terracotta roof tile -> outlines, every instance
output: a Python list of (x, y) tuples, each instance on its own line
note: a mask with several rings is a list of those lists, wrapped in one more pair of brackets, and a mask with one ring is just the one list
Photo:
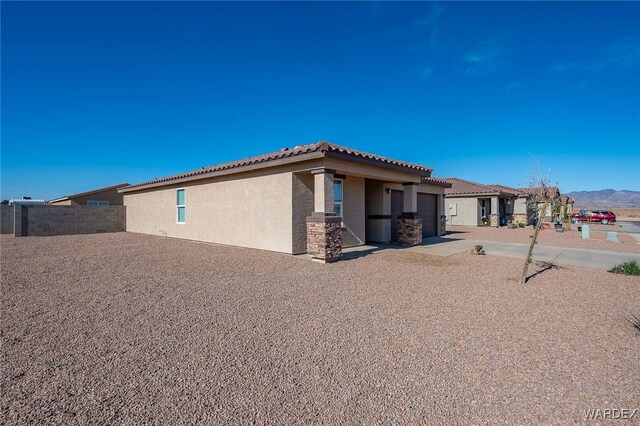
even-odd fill
[(491, 186), (457, 178), (446, 178), (442, 180), (451, 183), (451, 188), (445, 189), (445, 195), (462, 195), (489, 194), (497, 194), (501, 192), (501, 191)]
[(391, 159), (333, 144), (326, 141), (322, 141), (311, 144), (298, 146), (291, 149), (285, 148), (275, 152), (210, 166), (184, 173), (156, 179), (138, 184), (129, 185), (126, 189), (139, 187), (202, 175), (203, 178), (217, 172), (258, 164), (280, 159), (320, 152), (325, 153), (327, 152), (345, 155), (374, 161), (383, 165), (392, 165), (408, 169), (413, 172), (430, 174), (432, 169), (424, 166)]

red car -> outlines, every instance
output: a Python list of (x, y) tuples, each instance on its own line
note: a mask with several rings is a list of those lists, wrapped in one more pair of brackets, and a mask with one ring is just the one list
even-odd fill
[(605, 224), (613, 223), (616, 221), (616, 217), (614, 213), (610, 211), (602, 210), (580, 210), (579, 212), (571, 215), (572, 220), (575, 222), (599, 222)]

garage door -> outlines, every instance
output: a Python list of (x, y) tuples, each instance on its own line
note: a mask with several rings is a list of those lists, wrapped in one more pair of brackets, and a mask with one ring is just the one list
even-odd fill
[(423, 237), (437, 236), (438, 213), (437, 212), (437, 195), (418, 193), (417, 204), (418, 212), (422, 220), (423, 230)]
[[(422, 220), (423, 228), (423, 237), (437, 236), (438, 217), (437, 210), (437, 195), (418, 193), (417, 206), (419, 214)], [(391, 195), (391, 241), (397, 241), (397, 218), (403, 211), (403, 205), (404, 193), (401, 191), (392, 190)]]

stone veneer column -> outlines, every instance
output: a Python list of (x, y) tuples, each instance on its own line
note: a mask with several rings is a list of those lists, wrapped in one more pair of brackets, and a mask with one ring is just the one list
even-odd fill
[(447, 216), (445, 214), (441, 214), (443, 215), (440, 215), (440, 225), (441, 229), (440, 230), (440, 234), (441, 236), (445, 236), (447, 232), (446, 227)]
[(312, 171), (314, 178), (314, 211), (311, 216), (306, 218), (307, 238), (307, 253), (311, 255), (312, 259), (324, 263), (334, 262), (342, 256), (342, 218), (338, 216), (333, 212), (334, 202), (333, 188), (334, 176), (334, 171), (326, 169), (318, 169)]
[(340, 217), (332, 213), (318, 212), (314, 212), (312, 215), (306, 218), (307, 235), (307, 253), (311, 255), (312, 259), (324, 263), (328, 263), (336, 261), (340, 259), (342, 255), (342, 221)]
[(525, 214), (513, 214), (512, 217), (514, 223), (521, 224), (521, 223), (527, 225), (528, 219), (527, 215)]
[(499, 200), (497, 196), (495, 196), (491, 198), (491, 212), (489, 216), (489, 221), (490, 221), (489, 225), (493, 227), (498, 227), (499, 225)]
[(398, 242), (404, 245), (417, 245), (422, 243), (422, 221), (417, 211), (417, 183), (407, 183), (403, 184), (404, 194), (403, 206), (405, 211), (397, 217), (397, 236)]

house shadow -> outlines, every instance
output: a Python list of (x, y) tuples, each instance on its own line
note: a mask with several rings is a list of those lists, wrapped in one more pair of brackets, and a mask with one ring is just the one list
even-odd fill
[(450, 243), (463, 240), (459, 238), (439, 237), (427, 237), (423, 239), (421, 244), (416, 246), (410, 245), (404, 245), (397, 242), (394, 242), (382, 244), (369, 243), (361, 246), (350, 247), (343, 249), (343, 254), (339, 261), (346, 261), (360, 258), (385, 251), (405, 250), (417, 247)]

